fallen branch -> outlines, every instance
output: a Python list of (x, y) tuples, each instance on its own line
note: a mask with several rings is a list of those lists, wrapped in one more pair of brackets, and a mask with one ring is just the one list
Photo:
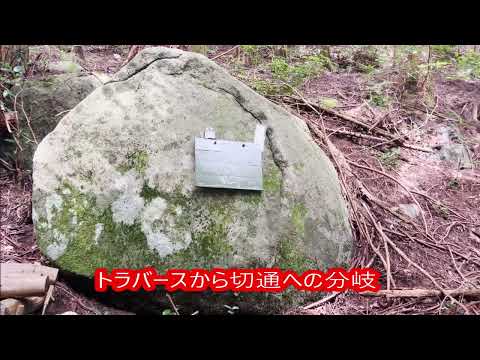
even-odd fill
[(431, 201), (433, 204), (441, 206), (446, 208), (451, 212), (461, 218), (465, 220), (467, 220), (467, 218), (457, 212), (450, 207), (439, 201), (422, 192), (415, 190), (411, 190), (412, 193), (423, 196), (424, 197)]
[(42, 311), (42, 315), (44, 315), (47, 307), (51, 298), (53, 297), (54, 285), (50, 285), (47, 292), (43, 305)]
[(345, 130), (337, 129), (325, 128), (326, 130), (331, 132), (331, 136), (332, 135), (338, 134), (351, 136), (369, 140), (380, 141), (385, 141), (385, 139), (378, 137), (377, 137), (370, 135), (363, 134), (356, 132)]
[(402, 289), (384, 290), (380, 290), (377, 292), (362, 292), (359, 294), (366, 296), (386, 296), (387, 298), (402, 297), (412, 297), (416, 298), (423, 297), (432, 297), (446, 295), (453, 297), (463, 296), (472, 297), (480, 297), (480, 288), (473, 288), (469, 289), (458, 289), (448, 290), (446, 289), (442, 291), (433, 289)]
[(211, 60), (215, 60), (231, 52), (240, 47), (240, 45), (237, 45), (228, 50), (210, 59)]
[(319, 104), (312, 103), (302, 97), (295, 88), (289, 87), (300, 97), (290, 97), (297, 101), (301, 101), (319, 115), (321, 115), (318, 109), (353, 123), (363, 128), (369, 132), (373, 131), (387, 138), (385, 139), (369, 135), (365, 135), (355, 132), (334, 130), (336, 132), (371, 140), (380, 141), (386, 144), (389, 143), (393, 143), (398, 146), (410, 149), (430, 153), (434, 151), (432, 149), (428, 148), (419, 147), (411, 144), (405, 143), (403, 138), (396, 136), (385, 131), (369, 125), (349, 115), (338, 112), (326, 107), (324, 107)]
[(421, 206), (410, 190), (402, 183), (398, 180), (382, 171), (373, 168), (360, 165), (348, 160), (347, 160), (349, 164), (350, 164), (356, 167), (372, 171), (385, 176), (392, 180), (402, 187), (410, 196), (420, 210), (426, 234), (428, 235), (428, 228), (427, 224), (423, 210)]
[(173, 300), (170, 295), (170, 294), (167, 293), (166, 295), (176, 315), (180, 315), (178, 311), (178, 309), (173, 301)]
[(28, 127), (35, 143), (36, 144), (38, 145), (38, 142), (35, 134), (31, 125), (31, 123), (30, 119), (24, 109), (23, 103), (22, 101), (21, 108), (27, 122)]
[(0, 110), (0, 130), (5, 129), (10, 133), (12, 133), (12, 124), (15, 129), (19, 126), (16, 120), (16, 113), (12, 112), (8, 112), (4, 113), (4, 112)]
[(332, 294), (328, 296), (327, 296), (316, 302), (315, 302), (303, 307), (304, 310), (306, 310), (320, 306), (320, 305), (329, 301), (337, 296), (341, 292), (336, 292)]
[[(408, 257), (400, 248), (398, 248), (394, 242), (382, 232), (381, 234), (386, 241), (403, 259), (416, 268), (424, 275), (440, 290), (440, 294), (443, 294), (451, 299), (451, 301), (457, 304), (463, 308), (466, 314), (468, 314), (471, 312), (463, 304), (459, 302), (446, 292), (446, 290), (441, 287), (438, 283), (433, 277), (433, 276), (415, 262)], [(373, 216), (367, 206), (365, 202), (362, 201), (362, 204), (372, 220), (373, 222)], [(377, 225), (381, 228), (380, 224)]]
[[(369, 132), (372, 126), (350, 115), (345, 114), (324, 106), (310, 102), (302, 97), (289, 96), (289, 98), (293, 99), (297, 101), (302, 101), (310, 108), (320, 115), (319, 110), (335, 116), (352, 123), (363, 128)], [(397, 141), (401, 142), (404, 140), (386, 131), (377, 128), (373, 128), (372, 131), (377, 133), (385, 137), (389, 138), (393, 138)], [(298, 91), (295, 88), (294, 92), (299, 95)], [(294, 90), (291, 86), (285, 83), (287, 85)]]

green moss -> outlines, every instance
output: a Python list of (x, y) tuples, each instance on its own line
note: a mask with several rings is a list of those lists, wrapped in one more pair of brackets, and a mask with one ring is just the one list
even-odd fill
[(249, 204), (253, 205), (257, 205), (261, 203), (262, 201), (262, 194), (259, 192), (253, 192), (251, 191), (249, 192), (241, 195), (243, 196), (242, 201), (244, 201)]
[(287, 232), (280, 241), (277, 250), (277, 266), (283, 269), (290, 269), (300, 273), (309, 269), (316, 268), (316, 262), (305, 253), (303, 242), (305, 238), (305, 222), (308, 210), (303, 203), (297, 202), (293, 207), (291, 213), (290, 221)]
[[(65, 252), (56, 262), (58, 266), (74, 273), (91, 276), (97, 267), (105, 267), (111, 269), (117, 267), (140, 268), (148, 264), (155, 264), (157, 259), (154, 253), (148, 249), (145, 236), (141, 230), (140, 224), (136, 223), (132, 225), (118, 224), (113, 221), (111, 209), (102, 210), (97, 207), (94, 197), (82, 193), (69, 184), (64, 184), (57, 192), (62, 198), (62, 207), (60, 211), (53, 210), (52, 227), (68, 240), (68, 245)], [(37, 226), (39, 245), (43, 250), (50, 244), (54, 242), (46, 226), (46, 219), (42, 218), (38, 221)], [(95, 234), (97, 224), (102, 224), (103, 230), (95, 243)]]
[(193, 250), (208, 262), (215, 261), (222, 256), (227, 256), (232, 253), (233, 249), (231, 245), (227, 242), (228, 226), (226, 222), (221, 221), (219, 222), (214, 221), (208, 225), (207, 230), (191, 235), (193, 235)]
[(277, 260), (276, 265), (283, 270), (292, 270), (298, 273), (301, 273), (307, 270), (316, 268), (316, 264), (313, 260), (308, 258), (300, 246), (298, 240), (295, 236), (295, 234), (291, 234), (283, 238), (279, 243), (277, 251)]
[[(72, 264), (86, 256), (90, 258), (93, 265), (88, 268), (73, 265), (77, 273), (80, 269), (84, 273), (92, 273), (99, 263), (106, 267), (126, 267), (151, 265), (156, 267), (158, 271), (164, 271), (170, 268), (189, 268), (197, 266), (202, 266), (208, 268), (215, 266), (227, 266), (230, 258), (233, 253), (233, 248), (228, 241), (228, 235), (229, 227), (232, 222), (232, 205), (226, 205), (225, 197), (219, 196), (195, 195), (187, 196), (182, 193), (180, 187), (169, 193), (150, 188), (144, 185), (144, 194), (150, 201), (157, 196), (166, 200), (168, 204), (165, 215), (170, 215), (174, 220), (174, 226), (169, 229), (168, 237), (173, 241), (183, 240), (185, 233), (190, 232), (192, 241), (187, 248), (160, 259), (154, 252), (149, 249), (139, 223), (128, 225), (113, 223), (110, 208), (99, 217), (94, 215), (90, 222), (89, 231), (82, 236), (85, 241), (75, 238), (59, 261), (65, 261), (65, 265), (72, 269)], [(95, 224), (104, 223), (104, 229), (98, 241), (99, 245), (94, 245)], [(96, 204), (91, 203), (92, 209)]]
[(268, 192), (275, 193), (280, 191), (282, 186), (282, 176), (281, 171), (275, 166), (273, 165), (269, 167), (267, 171), (264, 175), (263, 184), (264, 190)]
[(154, 188), (152, 188), (145, 182), (142, 188), (140, 195), (145, 201), (146, 205), (147, 204), (152, 200), (155, 198), (159, 197), (163, 194), (161, 192)]
[(291, 219), (295, 229), (299, 235), (303, 238), (305, 234), (305, 218), (307, 214), (307, 210), (304, 204), (302, 203), (296, 203), (293, 208), (292, 211), (292, 215)]
[(234, 253), (234, 249), (228, 241), (228, 234), (230, 226), (232, 222), (232, 207), (224, 203), (226, 203), (221, 197), (217, 198), (200, 197), (194, 196), (190, 200), (189, 208), (182, 208), (182, 214), (176, 218), (175, 227), (181, 232), (190, 231), (192, 241), (189, 247), (169, 256), (165, 259), (166, 263), (176, 267), (182, 266), (186, 268), (199, 267), (211, 268), (217, 266), (228, 266), (229, 260)]
[(148, 164), (148, 155), (146, 151), (142, 150), (138, 150), (130, 153), (126, 157), (126, 161), (119, 166), (118, 169), (122, 174), (134, 168), (138, 174), (144, 174), (146, 168)]
[[(97, 267), (116, 268), (140, 268), (153, 265), (159, 272), (171, 268), (216, 267), (227, 267), (231, 265), (235, 250), (228, 240), (234, 222), (240, 222), (245, 236), (250, 238), (256, 236), (255, 221), (262, 198), (260, 194), (248, 195), (249, 200), (228, 192), (223, 193), (204, 191), (194, 192), (188, 195), (183, 194), (180, 187), (171, 192), (161, 191), (144, 184), (142, 195), (147, 203), (158, 197), (162, 198), (168, 203), (164, 215), (155, 226), (166, 230), (166, 236), (174, 242), (185, 241), (186, 233), (191, 239), (189, 246), (165, 257), (159, 257), (157, 253), (149, 248), (140, 221), (130, 225), (114, 222), (110, 207), (103, 209), (99, 208), (93, 195), (83, 193), (69, 184), (65, 184), (56, 191), (62, 198), (61, 210), (52, 209), (52, 220), (49, 225), (44, 217), (36, 222), (39, 244), (43, 252), (50, 245), (55, 242), (54, 229), (69, 242), (64, 254), (55, 261), (63, 269), (91, 277)], [(284, 247), (281, 252), (284, 266), (297, 268), (300, 256)], [(98, 234), (99, 223), (103, 231)]]

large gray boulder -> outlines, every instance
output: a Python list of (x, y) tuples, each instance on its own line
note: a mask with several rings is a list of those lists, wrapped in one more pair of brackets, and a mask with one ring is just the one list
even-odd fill
[[(305, 123), (256, 93), (202, 55), (165, 48), (148, 48), (143, 51), (108, 83), (97, 89), (65, 116), (54, 130), (39, 145), (34, 157), (33, 178), (33, 217), (39, 246), (45, 255), (65, 271), (91, 277), (96, 268), (140, 268), (153, 265), (160, 274), (169, 268), (258, 267), (277, 267), (299, 271), (315, 268), (324, 269), (348, 264), (352, 241), (347, 212), (335, 170), (330, 161), (312, 140)], [(194, 136), (201, 136), (206, 127), (214, 127), (218, 138), (251, 142), (259, 122), (268, 128), (263, 162), (264, 192), (196, 188), (194, 184)], [(240, 311), (273, 312), (305, 301), (307, 294), (299, 291), (279, 294), (233, 295), (174, 294), (177, 305), (202, 309), (212, 305), (210, 311), (221, 312), (224, 304), (241, 304)]]
[(21, 85), (14, 88), (13, 93), (18, 94), (17, 99), (17, 111), (19, 118), (19, 142), (22, 149), (17, 149), (21, 168), (28, 171), (32, 169), (32, 159), (37, 146), (37, 142), (41, 142), (44, 137), (54, 129), (65, 113), (72, 109), (96, 88), (103, 84), (95, 75), (83, 75), (61, 74), (50, 76), (44, 79), (30, 80), (24, 81)]

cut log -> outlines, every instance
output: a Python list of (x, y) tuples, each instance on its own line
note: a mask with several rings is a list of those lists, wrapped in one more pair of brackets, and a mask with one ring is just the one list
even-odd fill
[(0, 298), (14, 298), (19, 297), (40, 296), (44, 295), (47, 290), (48, 286), (48, 276), (44, 276), (36, 274), (24, 274), (24, 276), (6, 276), (5, 277), (3, 273), (0, 279)]
[(16, 276), (13, 274), (27, 274), (42, 275), (48, 277), (48, 285), (55, 284), (58, 276), (58, 269), (41, 265), (22, 263), (2, 263), (0, 266), (0, 273), (2, 277), (7, 277)]

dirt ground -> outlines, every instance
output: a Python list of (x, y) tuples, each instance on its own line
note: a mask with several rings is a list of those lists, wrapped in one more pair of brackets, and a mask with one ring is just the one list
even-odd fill
[[(306, 81), (297, 91), (303, 96), (293, 101), (281, 96), (271, 96), (271, 100), (303, 119), (312, 128), (321, 129), (350, 165), (346, 171), (347, 186), (353, 177), (380, 201), (370, 207), (371, 214), (375, 216), (395, 246), (375, 245), (380, 255), (376, 255), (362, 233), (358, 222), (355, 227), (356, 239), (355, 263), (364, 266), (368, 264), (384, 273), (384, 260), (388, 260), (390, 279), (381, 278), (382, 288), (387, 288), (387, 282), (395, 289), (438, 289), (479, 288), (480, 282), (480, 120), (471, 119), (459, 121), (452, 114), (465, 114), (470, 104), (480, 100), (480, 82), (460, 80), (446, 80), (442, 77), (433, 77), (435, 100), (434, 108), (420, 105), (413, 109), (397, 98), (387, 107), (371, 106), (368, 102), (368, 83), (373, 80), (360, 73), (325, 72)], [(292, 309), (289, 314), (480, 314), (480, 301), (460, 296), (455, 301), (445, 296), (410, 298), (369, 297), (351, 293), (329, 295), (317, 304), (307, 304), (304, 308)], [(31, 183), (29, 179), (16, 180), (14, 174), (3, 172), (0, 176), (0, 231), (1, 261), (48, 263), (39, 252), (32, 229), (31, 210)], [(80, 314), (127, 314), (127, 312), (109, 307), (76, 292), (61, 278), (54, 292), (55, 300), (49, 306), (46, 313), (51, 315), (73, 310)], [(404, 136), (413, 148), (389, 144), (380, 144), (371, 139), (359, 137), (359, 128), (341, 117), (322, 111), (314, 111), (307, 103), (316, 104), (319, 98), (336, 99), (336, 111), (361, 119), (374, 129), (383, 129)], [(115, 72), (126, 56), (128, 47), (120, 51), (109, 47), (89, 46), (84, 53), (90, 70), (108, 73)], [(464, 145), (473, 165), (464, 169), (457, 163), (440, 158), (436, 149), (442, 148), (442, 132), (446, 128), (456, 130), (454, 141)], [(232, 66), (237, 55), (234, 51), (219, 57), (233, 46), (214, 46), (208, 55), (236, 76), (236, 70)], [(392, 215), (401, 203), (416, 208), (416, 214), (399, 216)], [(370, 226), (362, 230), (378, 242)], [(354, 201), (364, 201), (363, 196), (358, 196)], [(245, 65), (243, 70), (250, 71), (249, 65)], [(435, 280), (435, 285), (425, 272)], [(405, 256), (394, 249), (399, 248)]]

